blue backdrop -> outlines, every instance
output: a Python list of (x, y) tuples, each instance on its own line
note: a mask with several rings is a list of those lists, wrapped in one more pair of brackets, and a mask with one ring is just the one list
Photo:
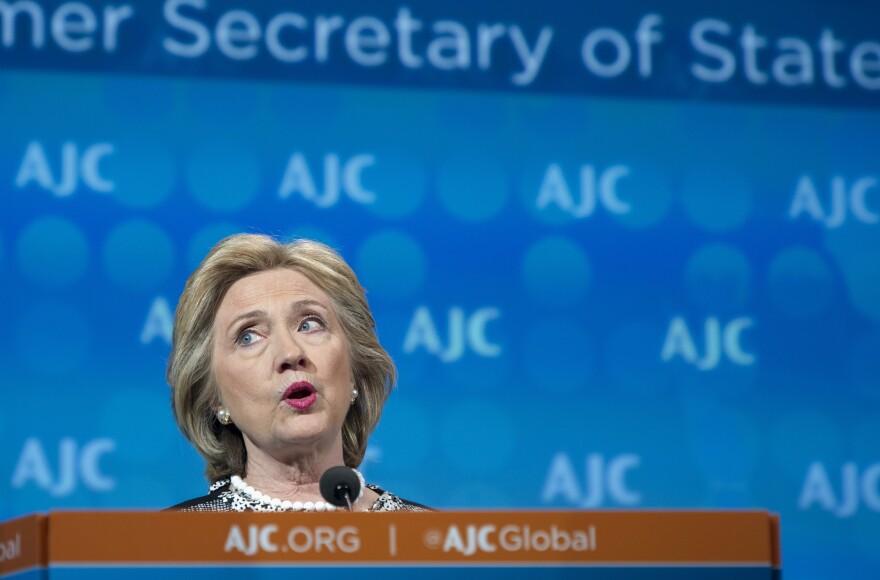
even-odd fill
[(364, 2), (172, 0), (118, 3), (21, 1), (0, 3), (0, 278), (10, 342), (0, 352), (0, 518), (58, 507), (164, 507), (204, 493), (203, 463), (173, 425), (164, 373), (174, 308), (185, 279), (215, 241), (235, 231), (317, 238), (339, 249), (366, 286), (381, 339), (399, 366), (400, 379), (363, 465), (367, 478), (405, 497), (438, 507), (609, 508), (767, 508), (782, 514), (784, 566), (792, 578), (875, 578), (880, 568), (880, 37), (880, 6), (872, 2), (716, 2), (710, 7), (679, 1), (569, 2)]

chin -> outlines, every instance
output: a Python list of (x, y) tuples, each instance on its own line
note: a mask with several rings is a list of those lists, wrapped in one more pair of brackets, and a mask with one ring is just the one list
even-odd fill
[[(331, 437), (334, 430), (327, 422), (317, 417), (306, 415), (296, 417), (296, 420), (288, 422), (280, 433), (278, 433), (279, 439), (291, 444), (304, 443), (315, 440), (325, 439)], [(336, 432), (342, 432), (340, 427)]]

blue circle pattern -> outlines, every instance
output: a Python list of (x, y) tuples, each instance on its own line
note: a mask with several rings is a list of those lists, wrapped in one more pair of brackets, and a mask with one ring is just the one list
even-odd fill
[[(187, 102), (191, 117), (195, 118), (208, 127), (215, 127), (218, 119), (223, 119), (225, 128), (246, 126), (254, 122), (255, 113), (260, 110), (259, 101), (260, 91), (258, 87), (249, 84), (236, 81), (225, 81), (211, 80), (192, 84), (187, 94)], [(231, 106), (236, 110), (236, 115), (228, 115)], [(219, 94), (223, 94), (222, 100), (215, 97)]]
[(843, 270), (852, 303), (860, 312), (876, 323), (880, 323), (880, 266), (880, 251), (873, 248), (865, 248), (861, 251), (847, 257)]
[(357, 253), (356, 261), (358, 274), (363, 285), (370, 295), (386, 300), (397, 300), (409, 298), (421, 288), (427, 275), (427, 261), (423, 249), (408, 235), (395, 231), (385, 230), (370, 236), (361, 246)]
[(505, 117), (504, 111), (493, 98), (477, 93), (473, 94), (463, 93), (445, 95), (437, 101), (436, 109), (438, 118), (439, 127), (457, 136), (462, 132), (477, 134), (483, 137), (493, 136), (499, 132), (504, 125)]
[(423, 164), (412, 154), (391, 148), (377, 149), (373, 165), (365, 168), (362, 172), (360, 185), (362, 189), (375, 195), (375, 199), (364, 207), (373, 214), (386, 219), (399, 219), (410, 215), (417, 211), (423, 204), (427, 188), (427, 179)]
[(672, 191), (665, 174), (660, 167), (653, 164), (636, 164), (629, 168), (629, 174), (618, 181), (615, 190), (617, 199), (621, 202), (629, 205), (628, 213), (613, 214), (616, 219), (625, 225), (638, 229), (646, 228), (655, 225), (665, 218), (668, 213), (673, 201)]
[(136, 209), (143, 209), (157, 206), (167, 198), (173, 189), (175, 177), (175, 165), (171, 155), (168, 151), (157, 146), (143, 141), (125, 141), (115, 144), (114, 154), (106, 162), (106, 178), (114, 182), (115, 188), (111, 195), (125, 206)]
[(569, 308), (584, 299), (591, 281), (592, 269), (588, 258), (584, 252), (568, 239), (560, 237), (550, 237), (538, 241), (527, 250), (523, 263), (522, 270), (525, 286), (532, 298), (544, 307), (558, 309)]
[(853, 224), (826, 231), (826, 245), (839, 264), (848, 293), (854, 307), (865, 316), (876, 322), (880, 322), (880, 248), (880, 228), (876, 225), (866, 228), (864, 224)]
[[(845, 117), (841, 118), (827, 140), (827, 150), (830, 163), (838, 170), (849, 176), (867, 175), (876, 174), (877, 168), (876, 143), (876, 137), (880, 128), (880, 122), (875, 115)], [(853, 184), (851, 180), (847, 185), (851, 187)], [(875, 212), (877, 208), (876, 202), (873, 206)]]
[(115, 78), (113, 82), (108, 82), (103, 84), (104, 111), (113, 114), (126, 124), (142, 126), (147, 125), (154, 125), (159, 121), (168, 120), (170, 112), (174, 110), (175, 83), (170, 80), (130, 75)]
[(685, 210), (694, 223), (708, 231), (717, 232), (729, 231), (742, 225), (752, 212), (752, 194), (747, 180), (743, 174), (728, 168), (717, 167), (711, 169), (707, 167), (696, 170), (686, 176), (682, 191), (682, 200)]
[(59, 288), (68, 286), (78, 281), (84, 274), (87, 268), (89, 251), (86, 237), (79, 226), (64, 218), (51, 216), (37, 219), (26, 226), (18, 241), (18, 255), (19, 265), (27, 277), (35, 283), (48, 288)]
[(507, 202), (509, 187), (503, 170), (499, 167), (475, 154), (452, 159), (446, 163), (437, 178), (437, 184), (439, 199), (448, 212), (455, 217), (466, 222), (483, 222), (497, 216)]
[[(523, 135), (523, 142), (544, 144), (565, 142), (570, 136), (571, 129), (576, 127), (579, 132), (596, 134), (593, 125), (592, 111), (587, 101), (579, 99), (563, 100), (532, 98), (519, 103), (514, 110)], [(567, 124), (563, 126), (559, 122), (560, 118), (567, 119)]]
[(54, 302), (37, 302), (23, 311), (18, 319), (18, 327), (21, 335), (17, 345), (20, 358), (34, 371), (41, 374), (53, 376), (63, 376), (81, 368), (87, 359), (91, 344), (92, 329), (83, 315), (78, 311), (65, 304)]
[(802, 247), (792, 247), (784, 250), (777, 255), (770, 264), (768, 273), (769, 293), (776, 309), (791, 317), (800, 318), (814, 316), (820, 313), (828, 306), (833, 290), (832, 274), (822, 257), (812, 250)]
[(234, 144), (220, 143), (211, 143), (197, 149), (189, 161), (186, 174), (188, 187), (199, 203), (210, 210), (221, 212), (230, 212), (242, 209), (252, 202), (258, 191), (260, 184), (260, 168), (253, 154)]
[(300, 85), (278, 85), (272, 92), (271, 104), (273, 117), (282, 123), (291, 123), (298, 131), (305, 135), (320, 131), (337, 122), (344, 108), (342, 92), (338, 87), (317, 85), (312, 86)]
[(726, 244), (712, 244), (700, 248), (689, 260), (686, 267), (685, 278), (688, 291), (695, 302), (711, 313), (736, 313), (747, 305), (752, 293), (752, 272), (748, 259), (739, 249)]
[(103, 262), (107, 273), (114, 282), (136, 290), (150, 290), (165, 280), (172, 269), (174, 258), (174, 248), (171, 241), (163, 231), (151, 223), (141, 220), (132, 220), (116, 226), (109, 234), (103, 248)]

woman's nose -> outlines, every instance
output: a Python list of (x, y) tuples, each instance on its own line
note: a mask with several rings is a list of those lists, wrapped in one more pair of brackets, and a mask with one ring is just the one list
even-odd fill
[(295, 337), (285, 332), (281, 332), (276, 335), (276, 369), (280, 374), (288, 370), (296, 370), (306, 368), (308, 361), (305, 351)]

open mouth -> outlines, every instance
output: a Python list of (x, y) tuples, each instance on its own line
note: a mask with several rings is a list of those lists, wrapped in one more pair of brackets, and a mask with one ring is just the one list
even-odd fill
[(303, 399), (311, 395), (313, 391), (306, 388), (299, 388), (294, 390), (287, 395), (286, 399)]
[(301, 381), (291, 384), (285, 391), (283, 397), (284, 402), (297, 409), (305, 409), (311, 406), (316, 401), (316, 390), (313, 385), (305, 381)]

